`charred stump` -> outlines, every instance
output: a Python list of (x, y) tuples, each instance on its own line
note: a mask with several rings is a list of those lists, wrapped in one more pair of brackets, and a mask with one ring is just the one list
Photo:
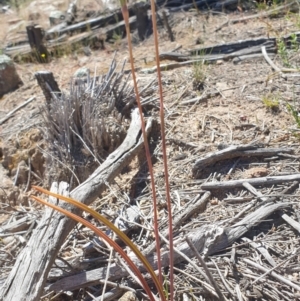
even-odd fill
[(28, 26), (26, 27), (27, 33), (28, 38), (31, 49), (33, 50), (36, 55), (37, 59), (40, 63), (45, 63), (49, 62), (49, 54), (46, 47), (43, 44), (44, 33), (41, 27), (37, 25), (33, 25), (35, 26)]

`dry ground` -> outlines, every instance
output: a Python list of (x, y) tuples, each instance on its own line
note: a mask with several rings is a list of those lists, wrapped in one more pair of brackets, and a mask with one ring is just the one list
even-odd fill
[[(162, 72), (165, 106), (170, 181), (175, 213), (202, 191), (200, 186), (207, 178), (220, 180), (249, 178), (261, 176), (299, 173), (299, 140), (293, 131), (296, 127), (295, 120), (287, 108), (288, 102), (297, 108), (300, 90), (297, 76), (285, 79), (276, 74), (262, 57), (236, 63), (229, 61), (220, 61), (209, 65), (197, 64)], [(13, 179), (20, 161), (24, 160), (27, 165), (29, 156), (38, 166), (43, 160), (36, 148), (38, 144), (42, 148), (47, 142), (41, 133), (43, 126), (38, 107), (45, 101), (43, 95), (34, 77), (34, 72), (46, 69), (52, 71), (61, 89), (68, 89), (70, 79), (77, 69), (84, 66), (100, 74), (107, 72), (114, 50), (118, 51), (118, 62), (128, 58), (127, 45), (125, 39), (112, 44), (105, 44), (105, 50), (96, 50), (88, 57), (79, 52), (65, 57), (55, 58), (48, 64), (18, 63), (16, 67), (24, 85), (16, 91), (4, 96), (0, 101), (0, 118), (33, 95), (36, 99), (0, 126), (0, 160), (4, 160), (5, 152), (12, 157), (8, 168), (8, 177)], [(171, 17), (176, 42), (169, 42), (166, 31), (160, 30), (160, 52), (170, 51), (180, 46), (185, 50), (195, 48), (200, 41), (204, 46), (258, 37), (274, 36), (279, 38), (285, 34), (298, 31), (299, 16), (295, 14), (285, 14), (280, 17), (264, 19), (258, 18), (246, 22), (229, 25), (216, 32), (217, 28), (228, 19), (241, 16), (251, 12), (219, 13), (190, 11), (174, 13)], [(238, 241), (234, 248), (208, 259), (209, 266), (220, 284), (222, 290), (226, 291), (212, 260), (217, 262), (231, 289), (241, 289), (242, 293), (240, 300), (296, 300), (300, 293), (270, 277), (250, 288), (249, 283), (262, 274), (246, 265), (240, 258), (246, 257), (267, 265), (258, 251)], [(299, 234), (284, 222), (278, 214), (251, 230), (245, 236), (263, 242), (278, 263), (292, 255), (296, 254), (280, 271), (286, 278), (299, 284)], [(239, 161), (231, 160), (213, 167), (196, 179), (192, 175), (191, 169), (195, 161), (206, 154), (228, 145), (254, 143), (261, 143), (267, 147), (292, 147), (296, 156), (267, 162), (260, 158)], [(121, 174), (102, 200), (95, 203), (99, 209), (116, 210), (120, 200), (126, 200), (128, 193), (131, 199), (147, 209), (151, 206), (147, 174), (135, 178), (137, 162), (132, 162), (130, 173)], [(239, 196), (244, 201), (251, 198), (251, 194), (244, 189), (236, 189), (229, 191), (220, 191), (213, 193), (205, 211), (191, 220), (183, 228), (190, 229), (203, 224), (229, 221), (247, 204), (234, 202)], [(3, 225), (14, 216), (18, 218), (27, 211), (34, 210), (38, 213), (43, 209), (28, 201), (30, 191), (25, 191), (27, 180), (26, 175), (13, 191), (6, 191), (10, 207), (4, 197), (1, 206), (0, 221)], [(178, 298), (187, 295), (189, 299), (207, 300), (196, 281), (179, 273), (175, 278)], [(145, 41), (134, 45), (135, 67), (148, 68), (154, 65), (154, 55), (153, 36)], [(9, 252), (10, 256), (2, 262), (1, 278), (5, 278), (12, 267), (15, 259), (23, 245), (11, 243), (13, 236), (2, 236), (0, 240), (1, 253)], [(161, 151), (159, 143), (154, 150), (156, 183), (161, 207), (160, 219), (166, 218)], [(60, 251), (60, 256), (66, 259), (76, 256), (83, 256), (83, 247), (89, 238), (85, 236), (73, 247), (74, 238), (70, 238), (70, 244)], [(298, 205), (299, 187), (288, 198), (294, 211), (290, 214), (299, 222)], [(285, 186), (278, 185), (270, 187), (261, 187), (261, 192), (268, 195), (279, 194)], [(195, 90), (193, 86), (196, 71), (205, 78), (203, 89)], [(43, 185), (43, 166), (35, 175), (31, 175), (31, 184)], [(232, 250), (236, 252), (238, 273), (243, 273), (239, 281), (233, 272), (230, 257), (234, 256)], [(299, 62), (299, 51), (288, 52), (290, 64), (297, 68)], [(143, 85), (153, 80), (156, 75), (136, 73)], [(1, 17), (1, 24), (7, 28), (11, 27), (6, 16)], [(276, 106), (273, 110), (264, 103), (263, 99), (275, 102)], [(197, 103), (187, 101), (202, 95), (208, 96)], [(178, 267), (193, 274), (191, 266), (182, 264)], [(277, 65), (283, 66), (282, 58), (278, 55), (273, 59)], [(80, 297), (75, 291), (74, 300), (85, 300), (86, 292)], [(158, 110), (153, 110), (151, 114), (157, 118)]]

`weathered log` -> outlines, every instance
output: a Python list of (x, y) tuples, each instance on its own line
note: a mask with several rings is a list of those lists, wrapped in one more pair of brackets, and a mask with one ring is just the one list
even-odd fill
[[(93, 31), (81, 33), (68, 38), (65, 37), (68, 35), (62, 35), (53, 40), (48, 41), (48, 50), (55, 52), (56, 49), (62, 48), (66, 46), (71, 46), (80, 44), (82, 45), (86, 42), (94, 43), (92, 41), (97, 41), (102, 39), (106, 40), (112, 37), (116, 31), (121, 33), (125, 32), (125, 24), (123, 20), (113, 25), (109, 25), (104, 28), (97, 29)], [(22, 46), (10, 47), (6, 48), (4, 53), (12, 57), (21, 56), (25, 56), (25, 57), (30, 55), (32, 51), (29, 45), (20, 45)], [(129, 23), (132, 30), (135, 29), (136, 22), (136, 18), (137, 17), (133, 16), (129, 18)], [(57, 36), (56, 31), (51, 33), (52, 38)]]
[[(46, 209), (45, 213), (26, 246), (19, 255), (15, 264), (0, 293), (0, 300), (7, 301), (39, 301), (49, 272), (53, 264), (60, 247), (67, 236), (74, 226), (76, 222), (58, 213), (52, 214), (52, 210)], [(107, 160), (83, 183), (73, 190), (70, 194), (71, 197), (87, 205), (91, 204), (106, 188), (106, 183), (110, 183), (130, 161), (142, 150), (143, 144), (143, 140), (141, 136), (141, 123), (139, 114), (137, 109), (132, 112), (132, 120), (126, 138), (118, 149), (108, 156)], [(70, 205), (62, 204), (62, 207), (76, 214), (80, 214), (80, 210), (72, 208)], [(147, 130), (150, 131), (151, 125), (151, 119), (147, 124)]]
[(267, 185), (271, 185), (294, 181), (300, 181), (300, 174), (292, 174), (294, 175), (280, 176), (273, 176), (257, 178), (247, 179), (234, 180), (221, 182), (215, 182), (205, 183), (201, 185), (201, 188), (205, 190), (226, 189), (230, 189), (240, 187), (242, 187), (244, 182), (248, 182), (250, 184), (254, 186)]
[[(220, 251), (229, 246), (244, 234), (252, 227), (265, 220), (269, 215), (278, 210), (288, 207), (288, 203), (278, 203), (276, 204), (266, 204), (248, 215), (239, 222), (232, 226), (233, 227), (224, 228), (214, 225), (205, 225), (188, 234), (188, 236), (199, 252), (205, 255), (211, 255)], [(70, 290), (70, 291), (88, 286), (98, 282), (101, 279), (105, 279), (107, 271), (106, 266), (89, 271), (83, 272), (79, 274), (64, 278), (48, 286), (47, 290), (57, 292), (63, 290)], [(114, 264), (112, 264), (109, 271), (110, 281), (114, 281), (128, 275), (126, 271), (120, 267)], [(192, 257), (195, 255), (186, 242), (180, 242), (176, 247), (188, 257)], [(169, 264), (169, 252), (164, 251), (161, 255), (161, 261), (163, 268)], [(157, 267), (157, 259), (155, 253), (146, 257), (155, 270)], [(135, 256), (131, 254), (131, 258), (141, 271), (145, 271), (143, 267)], [(178, 263), (184, 260), (174, 251), (174, 262)]]
[(260, 148), (254, 145), (233, 145), (222, 150), (208, 154), (207, 156), (196, 161), (192, 169), (193, 175), (198, 176), (201, 172), (204, 169), (208, 166), (210, 166), (220, 161), (240, 157), (253, 157), (258, 156), (265, 157), (269, 157), (283, 153), (292, 153), (294, 150), (287, 148)]
[[(59, 36), (65, 33), (69, 34), (75, 32), (82, 31), (86, 31), (95, 30), (96, 28), (103, 27), (117, 23), (118, 23), (119, 20), (123, 20), (121, 9), (119, 9), (114, 12), (108, 15), (106, 15), (84, 21), (68, 26), (64, 28), (58, 29), (55, 33), (52, 29), (51, 34), (51, 35), (56, 34), (54, 35)], [(129, 9), (128, 7), (130, 17), (134, 15), (134, 11), (132, 7), (130, 7)], [(47, 31), (46, 34), (46, 39), (48, 35), (49, 35)]]

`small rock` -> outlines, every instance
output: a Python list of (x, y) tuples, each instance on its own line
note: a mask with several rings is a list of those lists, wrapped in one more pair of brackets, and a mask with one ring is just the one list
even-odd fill
[(267, 176), (269, 172), (267, 168), (263, 167), (254, 167), (249, 169), (244, 172), (244, 177), (247, 178), (254, 178), (263, 177)]
[(22, 161), (18, 164), (17, 168), (14, 168), (11, 173), (13, 177), (14, 176), (18, 178), (15, 180), (17, 185), (20, 184), (26, 184), (28, 179), (28, 167), (24, 160)]
[(223, 96), (224, 95), (227, 99), (227, 97), (231, 97), (233, 93), (233, 90), (231, 89), (230, 88), (227, 84), (228, 83), (223, 82), (219, 82), (217, 83), (216, 84), (217, 88)]
[(31, 158), (31, 164), (33, 171), (37, 172), (38, 174), (42, 176), (44, 173), (45, 168), (44, 164), (45, 162), (45, 158), (42, 152), (37, 148), (34, 148), (30, 150)]
[(13, 241), (17, 241), (16, 240), (14, 236), (9, 236), (2, 238), (1, 241), (4, 245), (7, 245), (13, 242)]
[(2, 6), (1, 11), (3, 13), (11, 14), (12, 12), (12, 10), (11, 10), (9, 5), (4, 5), (6, 6)]
[(49, 17), (50, 25), (51, 26), (52, 26), (62, 23), (65, 19), (66, 17), (64, 13), (60, 11), (56, 10), (51, 12)]
[(89, 68), (85, 67), (83, 67), (79, 69), (74, 73), (74, 77), (80, 78), (81, 77), (87, 77), (90, 73), (90, 72)]
[(0, 97), (1, 97), (5, 94), (18, 88), (21, 83), (22, 85), (22, 82), (16, 71), (13, 61), (7, 56), (5, 55), (0, 55)]

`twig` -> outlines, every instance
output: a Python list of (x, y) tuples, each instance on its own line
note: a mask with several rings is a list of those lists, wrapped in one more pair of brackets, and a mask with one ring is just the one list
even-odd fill
[(17, 169), (17, 170), (14, 181), (13, 185), (16, 186), (17, 186), (17, 182), (20, 168), (21, 162), (19, 162)]
[[(190, 264), (197, 271), (209, 282), (209, 278), (208, 277), (193, 261), (187, 256), (177, 248), (175, 247), (173, 247), (174, 251)], [(167, 245), (169, 249), (169, 243), (167, 239), (162, 235), (160, 235), (161, 238)]]
[[(108, 278), (109, 280), (110, 273), (110, 269), (112, 258), (114, 251), (113, 247), (111, 247), (108, 243), (103, 240), (103, 241), (107, 247), (110, 251), (108, 262), (108, 265), (105, 278), (104, 281), (102, 290), (101, 299), (99, 300), (104, 301), (104, 297), (106, 289)], [(115, 236), (115, 232), (112, 239), (115, 240), (116, 234)]]
[(221, 301), (225, 301), (225, 298), (222, 293), (218, 285), (214, 279), (208, 268), (206, 264), (192, 242), (188, 236), (185, 239), (188, 244), (193, 251), (195, 255), (204, 269), (208, 278), (209, 278), (211, 284), (215, 289)]
[(198, 278), (191, 275), (183, 271), (178, 268), (174, 267), (174, 270), (179, 272), (185, 275), (190, 278), (199, 283), (209, 292), (213, 295), (213, 296), (218, 297), (218, 296), (215, 291), (213, 287), (207, 283), (202, 281)]
[(249, 239), (245, 237), (243, 237), (242, 240), (246, 242), (249, 242), (249, 245), (263, 255), (266, 260), (267, 260), (272, 267), (276, 266), (276, 263), (268, 251), (264, 246), (262, 243), (258, 244), (256, 242)]
[(243, 186), (243, 183), (246, 182), (254, 186), (259, 185), (269, 185), (278, 184), (283, 182), (296, 181), (300, 181), (300, 175), (299, 173), (297, 174), (290, 175), (284, 176), (279, 176), (263, 177), (259, 178), (247, 179), (234, 180), (223, 182), (217, 182), (205, 183), (201, 185), (201, 189), (206, 190), (222, 189), (226, 189), (235, 188)]
[(28, 161), (28, 177), (26, 186), (24, 192), (27, 192), (30, 184), (31, 172), (31, 161), (29, 156)]
[(16, 112), (27, 105), (28, 104), (37, 97), (34, 96), (30, 98), (25, 102), (14, 109), (10, 112), (1, 120), (0, 121), (0, 125), (1, 125), (6, 121)]
[(278, 155), (279, 152), (286, 153), (291, 153), (294, 151), (290, 148), (262, 148), (251, 144), (246, 145), (232, 145), (222, 150), (215, 152), (209, 153), (207, 156), (196, 161), (192, 169), (194, 175), (196, 175), (200, 172), (205, 168), (214, 164), (219, 161), (224, 160), (231, 159), (239, 157), (247, 157), (258, 156), (269, 157), (274, 155)]
[[(173, 231), (179, 227), (185, 221), (190, 217), (197, 212), (202, 211), (203, 211), (211, 194), (210, 192), (205, 192), (203, 196), (198, 200), (195, 200), (184, 209), (178, 216), (174, 216), (173, 223)], [(154, 242), (143, 251), (144, 255), (146, 256), (151, 254), (155, 249), (155, 242)], [(164, 237), (168, 238), (168, 230), (166, 229), (160, 234)]]
[(296, 221), (292, 218), (286, 214), (282, 212), (281, 211), (281, 216), (284, 221), (285, 219), (285, 223), (286, 222), (296, 230), (300, 233), (300, 223)]
[(212, 258), (211, 259), (211, 260), (215, 266), (223, 283), (228, 292), (233, 296), (231, 297), (235, 297), (235, 294), (234, 293), (226, 282), (226, 281), (223, 276), (218, 266)]
[(270, 66), (276, 71), (280, 73), (281, 73), (281, 69), (277, 66), (275, 64), (269, 57), (266, 51), (266, 47), (264, 46), (262, 46), (262, 53), (265, 59)]
[(297, 255), (298, 255), (297, 251), (300, 249), (298, 247), (298, 250), (290, 257), (285, 260), (283, 260), (283, 261), (272, 268), (259, 277), (254, 281), (252, 282), (252, 286), (253, 285), (257, 282), (263, 278), (267, 275), (269, 274), (277, 268), (284, 264), (285, 263), (289, 261)]
[(266, 272), (264, 273), (269, 272), (270, 275), (278, 280), (291, 287), (299, 291), (300, 291), (300, 286), (297, 285), (280, 275), (279, 275), (273, 271), (272, 270), (270, 271), (266, 268), (246, 258), (242, 259), (248, 264), (256, 268), (261, 271)]

